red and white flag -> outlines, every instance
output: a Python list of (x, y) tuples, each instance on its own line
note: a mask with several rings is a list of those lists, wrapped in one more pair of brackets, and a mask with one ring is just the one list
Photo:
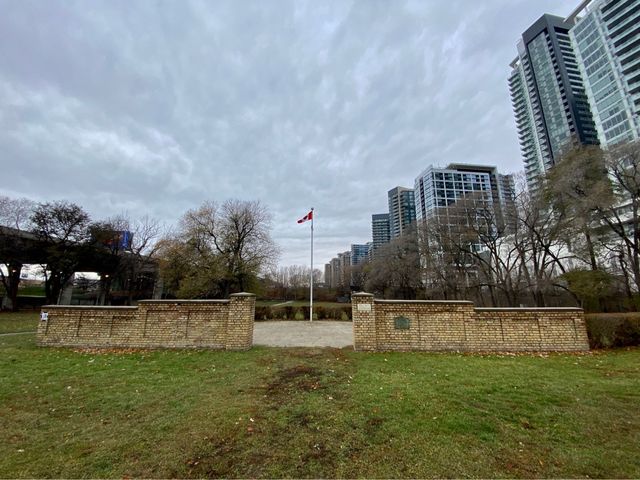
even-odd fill
[(300, 224), (313, 219), (313, 211), (312, 209), (309, 213), (302, 218), (296, 222)]

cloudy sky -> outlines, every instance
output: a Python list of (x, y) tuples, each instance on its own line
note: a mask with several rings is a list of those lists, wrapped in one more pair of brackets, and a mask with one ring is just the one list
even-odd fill
[(273, 236), (282, 249), (282, 265), (308, 263), (308, 226), (295, 224), (312, 206), (316, 208), (316, 264), (322, 264), (351, 244), (370, 241), (370, 215), (387, 211), (387, 190), (397, 185), (412, 187), (415, 178), (427, 165), (453, 162), (490, 163), (509, 173), (522, 169), (506, 81), (518, 36), (543, 13), (568, 14), (579, 0), (544, 0), (294, 1), (277, 0), (259, 1), (54, 1), (0, 0), (0, 194), (43, 201), (66, 199), (84, 206), (95, 220), (126, 211), (135, 218), (148, 214), (170, 223), (205, 200), (258, 199), (273, 213)]

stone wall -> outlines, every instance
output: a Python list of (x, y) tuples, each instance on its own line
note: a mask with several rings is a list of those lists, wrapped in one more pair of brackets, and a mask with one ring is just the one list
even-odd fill
[(115, 347), (154, 348), (203, 348), (237, 350), (249, 349), (252, 345), (255, 304), (254, 294), (242, 293), (231, 295), (229, 300), (142, 300), (137, 307), (46, 306), (42, 308), (43, 315), (38, 327), (37, 341), (40, 346)]
[(361, 293), (352, 295), (354, 349), (365, 351), (588, 351), (588, 341), (583, 311), (578, 308), (475, 308), (471, 301), (406, 301), (374, 299), (372, 294)]

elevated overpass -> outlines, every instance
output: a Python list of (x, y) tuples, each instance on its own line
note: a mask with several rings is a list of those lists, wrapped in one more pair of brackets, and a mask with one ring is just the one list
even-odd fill
[[(6, 265), (8, 272), (7, 278), (8, 288), (7, 297), (15, 299), (22, 269), (24, 265), (49, 265), (52, 247), (56, 247), (56, 242), (48, 241), (34, 233), (9, 227), (0, 226), (0, 264)], [(114, 253), (105, 247), (89, 244), (66, 247), (74, 253), (74, 272), (96, 272), (100, 277), (100, 291), (108, 294), (111, 284), (116, 276), (121, 273), (120, 268), (128, 260), (137, 264), (137, 273), (152, 277), (156, 284), (158, 279), (158, 267), (155, 261), (146, 257), (140, 257), (129, 252), (122, 252)], [(59, 303), (70, 303), (72, 283), (71, 281), (61, 296)], [(104, 304), (107, 300), (107, 295), (102, 294), (98, 304)], [(161, 290), (154, 288), (154, 296), (160, 296)], [(126, 278), (122, 283), (134, 281), (130, 278)], [(6, 308), (6, 299), (2, 302)]]

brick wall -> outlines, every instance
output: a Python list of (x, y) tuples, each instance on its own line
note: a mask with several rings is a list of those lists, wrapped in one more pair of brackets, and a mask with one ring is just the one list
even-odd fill
[(249, 349), (252, 345), (255, 302), (254, 294), (242, 293), (231, 295), (229, 300), (142, 300), (137, 307), (46, 306), (41, 309), (48, 319), (39, 321), (37, 337), (38, 344), (44, 346), (167, 348), (205, 348), (235, 350)]
[(589, 349), (583, 310), (575, 308), (475, 308), (471, 301), (406, 301), (374, 299), (373, 295), (364, 293), (352, 294), (354, 350), (369, 351), (407, 351), (411, 350), (436, 351), (580, 351)]

